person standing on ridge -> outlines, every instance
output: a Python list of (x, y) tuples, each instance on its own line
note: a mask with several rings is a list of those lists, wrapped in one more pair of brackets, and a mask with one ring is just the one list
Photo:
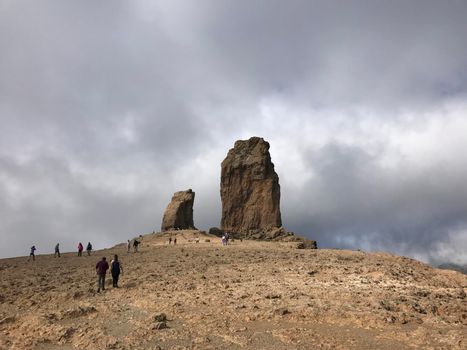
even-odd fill
[(54, 257), (57, 257), (57, 254), (59, 258), (61, 255), (60, 256), (59, 243), (57, 243), (55, 247), (55, 250)]
[(116, 288), (118, 288), (118, 282), (120, 273), (124, 274), (123, 273), (123, 268), (119, 260), (118, 259), (118, 255), (114, 255), (114, 259), (111, 262), (111, 271), (113, 287)]
[(130, 252), (131, 246), (131, 241), (129, 240), (127, 240), (127, 254), (131, 253)]
[(141, 243), (137, 240), (135, 238), (133, 244), (135, 254), (137, 251), (138, 253), (138, 245)]
[(92, 249), (92, 245), (89, 241), (86, 248), (87, 254), (89, 257), (91, 254)]
[(103, 257), (96, 265), (96, 272), (98, 276), (98, 288), (97, 292), (99, 293), (102, 289), (103, 292), (105, 289), (105, 282), (106, 272), (109, 268), (109, 265), (106, 260), (106, 257)]
[(78, 247), (78, 256), (82, 256), (83, 248), (83, 246), (81, 242), (79, 242)]
[(31, 258), (31, 256), (34, 262), (35, 260), (35, 252), (36, 248), (34, 244), (30, 249), (30, 254), (28, 260), (28, 262)]

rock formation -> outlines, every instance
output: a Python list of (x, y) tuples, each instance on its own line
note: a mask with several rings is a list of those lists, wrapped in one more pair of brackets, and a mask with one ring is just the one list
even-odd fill
[(224, 234), (224, 232), (220, 229), (216, 227), (211, 227), (208, 232), (209, 232), (210, 235), (213, 235), (218, 237), (222, 237)]
[(227, 232), (240, 233), (245, 235), (257, 231), (267, 231), (275, 227), (281, 227), (280, 198), (280, 189), (278, 176), (274, 169), (269, 152), (269, 143), (262, 138), (253, 137), (248, 140), (240, 140), (235, 142), (234, 148), (230, 149), (221, 166), (221, 194), (222, 208), (221, 229)]
[(193, 206), (195, 194), (190, 188), (189, 190), (176, 192), (173, 196), (170, 202), (165, 211), (163, 218), (161, 227), (161, 231), (166, 231), (176, 229), (195, 229), (193, 218)]

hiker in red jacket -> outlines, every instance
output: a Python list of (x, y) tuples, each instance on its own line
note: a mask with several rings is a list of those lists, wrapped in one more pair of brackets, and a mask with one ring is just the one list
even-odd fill
[(109, 265), (106, 260), (106, 257), (103, 257), (96, 265), (96, 272), (98, 276), (98, 288), (97, 292), (99, 293), (101, 289), (105, 291), (105, 280), (106, 272), (109, 268)]
[(83, 246), (81, 242), (79, 242), (78, 247), (78, 256), (82, 256), (83, 248)]

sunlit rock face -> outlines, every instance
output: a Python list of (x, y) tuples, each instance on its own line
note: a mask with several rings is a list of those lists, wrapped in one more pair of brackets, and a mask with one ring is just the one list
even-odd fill
[(221, 194), (222, 208), (221, 229), (227, 232), (247, 234), (252, 231), (263, 230), (268, 230), (274, 227), (281, 227), (280, 196), (279, 178), (274, 168), (269, 152), (269, 143), (262, 138), (253, 137), (248, 140), (240, 140), (235, 142), (234, 148), (230, 149), (221, 166)]

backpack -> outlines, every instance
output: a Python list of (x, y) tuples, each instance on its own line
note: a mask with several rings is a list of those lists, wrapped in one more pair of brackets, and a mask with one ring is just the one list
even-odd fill
[(111, 269), (112, 273), (119, 273), (120, 271), (120, 262), (118, 261), (114, 261), (113, 260)]

